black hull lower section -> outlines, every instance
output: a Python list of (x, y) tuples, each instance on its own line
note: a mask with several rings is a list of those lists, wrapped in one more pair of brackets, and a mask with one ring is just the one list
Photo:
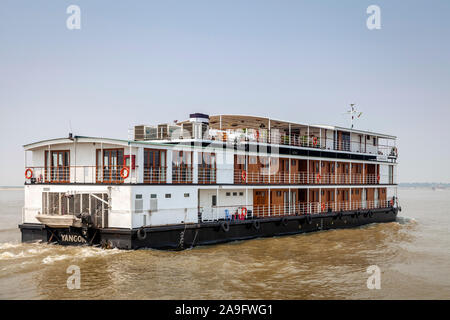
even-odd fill
[(94, 229), (84, 230), (80, 228), (64, 228), (54, 229), (38, 224), (23, 224), (19, 226), (22, 233), (22, 242), (31, 242), (35, 241), (54, 242), (64, 245), (99, 245), (103, 247), (126, 249), (151, 248), (170, 250), (180, 250), (201, 245), (208, 245), (255, 238), (288, 235), (324, 230), (344, 228), (350, 228), (372, 223), (391, 222), (396, 220), (398, 209), (394, 208), (381, 208), (379, 209), (338, 212), (305, 216), (294, 216), (261, 218), (252, 220), (207, 222), (196, 224), (150, 227), (130, 230), (126, 229)]

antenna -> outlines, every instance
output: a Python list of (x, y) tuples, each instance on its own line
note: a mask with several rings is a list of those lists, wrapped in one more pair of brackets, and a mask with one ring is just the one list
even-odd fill
[(72, 132), (73, 134), (72, 128), (71, 121), (69, 118), (69, 137), (72, 137)]
[(351, 103), (350, 106), (352, 108), (345, 113), (343, 114), (349, 114), (351, 116), (350, 120), (351, 118), (350, 124), (351, 122), (351, 129), (353, 129), (354, 125), (355, 116), (356, 114), (356, 119), (360, 118), (360, 117), (362, 114), (362, 112), (358, 111), (356, 108), (354, 103)]

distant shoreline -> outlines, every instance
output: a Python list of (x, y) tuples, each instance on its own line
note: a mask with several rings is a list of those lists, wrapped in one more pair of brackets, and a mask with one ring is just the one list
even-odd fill
[(23, 190), (24, 186), (0, 186), (0, 191), (15, 190)]

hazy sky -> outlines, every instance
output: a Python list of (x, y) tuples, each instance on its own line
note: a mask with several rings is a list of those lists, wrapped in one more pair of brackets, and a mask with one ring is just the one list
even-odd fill
[[(74, 134), (81, 135), (127, 138), (127, 131), (133, 124), (166, 122), (185, 119), (191, 112), (252, 114), (312, 124), (348, 125), (348, 119), (342, 115), (354, 101), (364, 113), (356, 128), (398, 135), (400, 181), (450, 182), (450, 17), (450, 1), (382, 1), (378, 0), (328, 1), (193, 0), (179, 1), (61, 1), (33, 1), (3, 0), (0, 7), (0, 185), (23, 185), (24, 174), (22, 145), (39, 140), (67, 136), (70, 122)], [(75, 4), (81, 8), (81, 30), (70, 30), (66, 28), (67, 6)], [(381, 8), (381, 30), (370, 30), (366, 27), (367, 7), (373, 3)]]

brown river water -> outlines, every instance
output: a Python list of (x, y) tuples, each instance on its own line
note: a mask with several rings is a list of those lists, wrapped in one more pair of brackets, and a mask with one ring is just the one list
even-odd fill
[[(375, 224), (353, 229), (326, 231), (308, 234), (250, 240), (211, 246), (204, 246), (178, 252), (150, 250), (124, 251), (115, 249), (110, 250), (88, 247), (66, 247), (44, 244), (20, 244), (20, 231), (16, 228), (21, 219), (21, 209), (23, 205), (23, 190), (0, 190), (0, 299), (450, 299), (450, 190), (412, 189), (399, 189), (400, 204), (402, 208), (397, 223)], [(69, 290), (67, 286), (67, 268), (73, 264), (80, 268), (80, 289)], [(365, 271), (372, 265), (379, 266), (381, 273), (381, 288), (369, 290), (367, 286), (369, 274)]]

